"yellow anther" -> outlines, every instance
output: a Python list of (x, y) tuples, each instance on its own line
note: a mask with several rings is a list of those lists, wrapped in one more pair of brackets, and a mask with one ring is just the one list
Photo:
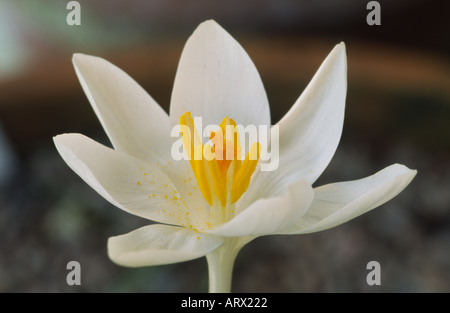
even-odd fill
[(251, 177), (256, 168), (260, 155), (260, 146), (258, 142), (252, 143), (252, 145), (245, 159), (242, 163), (240, 167), (235, 173), (233, 180), (231, 196), (231, 203), (236, 202), (248, 188), (250, 183)]
[(240, 199), (243, 194), (248, 188), (252, 175), (256, 168), (259, 158), (260, 150), (260, 146), (258, 142), (253, 143), (244, 161), (241, 160), (241, 144), (237, 126), (235, 121), (229, 117), (225, 117), (219, 126), (219, 130), (210, 133), (210, 140), (214, 146), (206, 145), (202, 145), (200, 137), (195, 127), (191, 112), (186, 112), (180, 118), (180, 130), (182, 135), (183, 145), (190, 163), (198, 185), (204, 198), (210, 206), (220, 204), (222, 217), (227, 216), (226, 207), (233, 204)]
[(203, 151), (203, 147), (204, 146), (200, 145), (195, 148), (194, 159), (191, 163), (192, 168), (194, 173), (199, 187), (205, 199), (210, 206), (213, 202), (210, 183), (208, 175), (208, 161), (202, 158)]

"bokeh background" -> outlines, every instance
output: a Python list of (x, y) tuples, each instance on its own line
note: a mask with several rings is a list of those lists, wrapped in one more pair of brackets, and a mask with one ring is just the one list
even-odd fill
[[(449, 2), (444, 0), (413, 0), (381, 1), (381, 26), (367, 26), (367, 1), (353, 0), (330, 1), (286, 0), (209, 1), (151, 0), (81, 0), (81, 26), (69, 26), (66, 22), (68, 0), (0, 0), (0, 292), (207, 292), (207, 264), (204, 258), (179, 264), (133, 269), (118, 267), (107, 258), (106, 243), (108, 237), (128, 232), (148, 222), (116, 209), (93, 191), (62, 162), (52, 143), (52, 136), (68, 132), (78, 132), (110, 145), (78, 82), (71, 63), (71, 55), (75, 52), (97, 55), (113, 62), (134, 77), (167, 111), (179, 56), (186, 40), (200, 22), (213, 18), (232, 34), (247, 51), (259, 70), (269, 98), (273, 122), (277, 122), (295, 101), (325, 57), (336, 43), (345, 40), (348, 56), (348, 94), (343, 137), (334, 158), (316, 185), (365, 177), (393, 163), (401, 163), (418, 170), (418, 174), (410, 186), (395, 199), (369, 213), (331, 230), (302, 236), (271, 236), (258, 238), (244, 248), (236, 259), (232, 291), (241, 292), (450, 292), (450, 51)], [(66, 264), (72, 260), (80, 262), (82, 286), (66, 285)], [(382, 286), (368, 286), (366, 264), (373, 259), (381, 264)]]

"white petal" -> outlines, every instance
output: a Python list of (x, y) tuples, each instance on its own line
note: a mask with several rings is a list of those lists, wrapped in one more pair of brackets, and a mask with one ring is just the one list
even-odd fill
[(340, 140), (343, 124), (347, 83), (347, 70), (345, 45), (342, 43), (335, 46), (323, 63), (303, 93), (291, 109), (278, 124), (280, 128), (280, 144), (281, 166), (280, 171), (290, 172), (292, 170), (296, 171), (296, 176), (307, 181), (312, 184), (318, 178), (329, 163), (333, 156)]
[(167, 114), (151, 97), (145, 90), (128, 75), (116, 66), (101, 58), (76, 53), (73, 57), (73, 63), (80, 82), (95, 112), (113, 145), (118, 150), (142, 159), (153, 160), (158, 157), (163, 160), (170, 156), (170, 122)]
[(140, 228), (124, 235), (109, 238), (108, 243), (108, 254), (111, 260), (122, 266), (135, 267), (160, 265), (186, 261), (201, 257), (207, 254), (224, 243), (222, 238), (197, 232), (186, 228), (156, 224)]
[(57, 136), (53, 139), (61, 156), (69, 166), (73, 170), (89, 185), (112, 204), (130, 213), (149, 219), (165, 223), (188, 226), (193, 223), (181, 198), (179, 193), (171, 181), (156, 165), (142, 161), (118, 151), (106, 147), (80, 134), (67, 134)]
[(180, 116), (187, 111), (191, 112), (193, 117), (202, 117), (203, 126), (212, 125), (218, 125), (227, 116), (233, 119), (240, 125), (270, 125), (270, 112), (266, 93), (260, 77), (252, 61), (239, 43), (214, 21), (210, 20), (200, 24), (193, 34), (188, 40), (183, 50), (176, 75), (171, 99), (170, 118), (173, 126), (179, 124)]
[(333, 49), (324, 61), (305, 90), (290, 110), (279, 123), (279, 166), (275, 171), (260, 172), (255, 175), (254, 182), (249, 188), (247, 197), (254, 197), (253, 193), (261, 193), (274, 196), (285, 190), (287, 185), (300, 179), (305, 180), (312, 184), (318, 178), (329, 163), (336, 150), (342, 132), (345, 104), (347, 80), (346, 76), (347, 72), (345, 46), (342, 42)]
[(291, 227), (283, 231), (284, 234), (299, 234), (316, 232), (334, 227), (346, 222), (379, 206), (390, 200), (398, 194), (409, 184), (416, 174), (417, 170), (411, 170), (402, 165), (394, 164), (366, 178), (354, 181), (336, 183), (322, 186), (315, 189), (315, 193), (314, 200), (307, 212)]
[(253, 203), (252, 205), (236, 215), (232, 220), (221, 225), (217, 228), (210, 230), (204, 230), (204, 231), (215, 235), (231, 237), (240, 236), (254, 236), (265, 235), (275, 233), (290, 226), (294, 222), (303, 215), (310, 205), (312, 201), (314, 194), (313, 190), (309, 183), (301, 180), (290, 185), (287, 191), (284, 195), (272, 198), (264, 199), (260, 199)]
[(205, 227), (209, 223), (211, 218), (210, 213), (210, 207), (204, 198), (200, 190), (196, 179), (188, 160), (181, 160), (179, 161), (170, 161), (165, 164), (160, 164), (159, 168), (164, 172), (171, 181), (180, 195), (189, 210), (189, 215), (192, 224), (197, 228)]

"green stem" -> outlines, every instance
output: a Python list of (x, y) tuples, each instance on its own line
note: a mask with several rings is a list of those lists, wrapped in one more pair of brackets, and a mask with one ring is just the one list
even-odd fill
[(242, 238), (229, 238), (225, 239), (225, 243), (223, 245), (207, 255), (206, 256), (208, 264), (209, 282), (209, 293), (227, 293), (231, 292), (231, 288), (232, 276), (235, 258), (242, 247), (254, 238)]

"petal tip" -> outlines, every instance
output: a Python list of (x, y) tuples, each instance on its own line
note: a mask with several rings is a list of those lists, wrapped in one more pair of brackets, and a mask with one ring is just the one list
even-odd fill
[(75, 66), (76, 65), (84, 60), (90, 56), (80, 53), (74, 53), (72, 56), (72, 62)]
[(72, 137), (83, 137), (84, 135), (77, 133), (62, 133), (64, 134), (59, 134), (55, 136), (53, 136), (53, 140), (56, 141), (61, 141), (67, 138)]
[(90, 65), (95, 62), (99, 62), (105, 61), (104, 59), (96, 56), (93, 56), (81, 53), (74, 53), (72, 56), (72, 62), (75, 67), (78, 68), (85, 66), (86, 68), (89, 64)]
[(408, 184), (412, 181), (417, 174), (418, 173), (417, 169), (411, 169), (403, 165), (399, 164), (397, 164), (404, 167), (405, 173), (403, 175), (407, 176)]
[(336, 65), (340, 64), (344, 65), (344, 69), (347, 62), (346, 51), (346, 46), (345, 44), (342, 40), (341, 42), (335, 45), (323, 63), (325, 63), (336, 64)]
[(65, 135), (60, 134), (52, 137), (53, 143), (54, 143), (56, 147), (58, 147), (63, 139), (63, 136)]
[(394, 163), (396, 164), (391, 165), (391, 167), (395, 167), (399, 172), (403, 172), (403, 174), (407, 174), (415, 176), (416, 175), (418, 171), (415, 169), (411, 169), (404, 165), (399, 163)]
[(214, 36), (212, 37), (219, 36), (223, 36), (223, 34), (225, 34), (229, 35), (227, 31), (218, 23), (214, 20), (213, 19), (209, 19), (199, 24), (195, 31), (194, 31), (193, 35), (197, 33), (198, 34), (202, 34), (202, 36)]
[(338, 56), (338, 57), (342, 59), (342, 61), (346, 62), (346, 46), (344, 42), (342, 40), (340, 43), (336, 45), (332, 52)]
[(202, 27), (203, 28), (209, 27), (210, 28), (223, 28), (213, 19), (208, 19), (199, 24), (198, 28)]
[(54, 144), (57, 146), (61, 144), (62, 144), (65, 139), (70, 134), (59, 134), (57, 135), (52, 137)]

